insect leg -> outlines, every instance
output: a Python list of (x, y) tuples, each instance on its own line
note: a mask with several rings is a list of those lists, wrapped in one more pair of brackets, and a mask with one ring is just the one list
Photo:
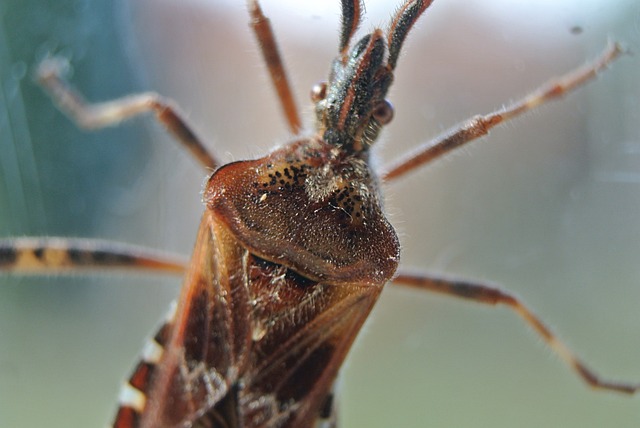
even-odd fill
[(264, 60), (269, 71), (272, 82), (277, 93), (290, 130), (294, 134), (298, 134), (301, 129), (301, 122), (298, 109), (295, 102), (291, 88), (277, 44), (268, 18), (264, 15), (260, 6), (257, 0), (248, 0), (248, 6), (251, 18), (250, 23), (259, 44)]
[(397, 178), (467, 143), (487, 134), (490, 129), (503, 122), (510, 120), (547, 102), (561, 97), (573, 91), (595, 77), (625, 51), (618, 44), (612, 43), (605, 50), (596, 60), (570, 72), (544, 85), (518, 101), (498, 111), (485, 115), (476, 116), (460, 123), (439, 136), (407, 154), (390, 166), (383, 175), (383, 179), (389, 181)]
[(179, 274), (184, 272), (186, 263), (177, 257), (166, 256), (145, 248), (102, 240), (87, 239), (52, 238), (20, 238), (0, 239), (0, 271), (23, 274), (45, 274), (78, 271), (89, 269), (124, 269), (147, 270)]
[(472, 300), (476, 302), (492, 305), (503, 304), (507, 306), (522, 318), (547, 343), (549, 347), (589, 385), (594, 388), (630, 394), (634, 394), (640, 390), (640, 384), (623, 383), (604, 380), (579, 359), (576, 354), (549, 329), (542, 320), (538, 317), (516, 297), (491, 285), (443, 277), (439, 277), (426, 274), (415, 274), (401, 273), (392, 281), (398, 284), (423, 290), (445, 294), (456, 297)]
[(97, 129), (114, 125), (138, 115), (149, 112), (154, 112), (158, 121), (206, 168), (215, 169), (219, 164), (218, 160), (206, 149), (204, 144), (195, 134), (174, 105), (172, 101), (164, 98), (153, 92), (148, 92), (131, 95), (105, 102), (92, 104), (87, 103), (82, 95), (76, 91), (63, 79), (62, 74), (64, 63), (60, 58), (47, 58), (40, 64), (36, 73), (37, 80), (48, 93), (60, 109), (80, 127), (87, 129)]

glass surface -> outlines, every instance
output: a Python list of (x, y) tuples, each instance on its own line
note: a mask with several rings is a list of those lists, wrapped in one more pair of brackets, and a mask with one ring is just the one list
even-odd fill
[[(103, 237), (189, 254), (202, 208), (199, 191), (207, 173), (181, 151), (150, 117), (96, 133), (77, 130), (29, 79), (33, 68), (48, 51), (69, 57), (73, 83), (94, 101), (150, 88), (175, 99), (196, 128), (226, 161), (255, 157), (289, 138), (246, 20), (245, 2), (145, 0), (126, 2), (14, 0), (1, 3), (0, 62), (4, 98), (0, 129), (0, 235), (50, 235)], [(487, 138), (385, 188), (388, 215), (402, 237), (402, 265), (492, 282), (519, 296), (600, 374), (613, 378), (640, 382), (640, 286), (640, 147), (638, 54), (623, 58), (597, 80), (575, 94), (493, 131)], [(637, 426), (637, 399), (590, 390), (541, 344), (517, 316), (504, 308), (492, 308), (388, 286), (350, 355), (341, 380), (340, 417), (344, 427), (532, 427)], [(640, 53), (639, 8), (637, 1), (481, 2), (439, 0), (427, 11), (407, 40), (389, 97), (397, 110), (377, 152), (381, 165), (463, 119), (498, 108), (548, 80), (597, 56), (611, 37)], [(181, 279), (119, 273), (86, 278), (20, 278), (0, 276), (0, 426), (100, 427), (112, 418), (120, 382), (128, 374), (145, 339), (177, 293)], [(337, 45), (339, 7), (323, 0), (288, 3), (263, 0), (263, 8), (272, 20), (300, 105), (310, 125), (309, 89), (325, 77)], [(369, 1), (362, 31), (386, 23), (397, 2)]]

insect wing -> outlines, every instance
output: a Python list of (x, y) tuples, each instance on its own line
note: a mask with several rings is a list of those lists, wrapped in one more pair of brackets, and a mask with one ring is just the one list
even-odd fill
[(329, 391), (348, 350), (382, 289), (376, 287), (357, 285), (344, 285), (338, 286), (309, 280), (280, 265), (264, 261), (249, 254), (249, 282), (254, 304), (253, 321), (253, 350), (250, 363), (243, 377), (245, 389), (240, 400), (246, 426), (312, 426), (318, 417), (329, 395)]
[[(247, 294), (243, 282), (241, 249), (236, 245), (225, 245), (226, 236), (215, 236), (212, 218), (205, 214), (202, 220), (190, 268), (186, 276), (175, 316), (169, 327), (166, 343), (158, 364), (149, 371), (148, 380), (140, 391), (146, 397), (143, 405), (126, 405), (119, 410), (114, 427), (146, 427), (187, 426), (201, 417), (225, 396), (237, 379), (242, 358), (246, 357), (250, 338), (248, 320)], [(130, 380), (130, 384), (141, 385), (136, 380), (137, 370)]]
[[(216, 222), (210, 212), (206, 212), (202, 221), (194, 254), (174, 318), (154, 338), (155, 346), (164, 348), (156, 365), (147, 355), (138, 365), (125, 388), (124, 398), (114, 424), (115, 428), (192, 426), (198, 422), (214, 426), (309, 426), (318, 418), (342, 361), (379, 294), (380, 288), (367, 285), (332, 285), (310, 280), (281, 265), (257, 257), (239, 243), (226, 226)], [(137, 390), (144, 400), (130, 400)]]

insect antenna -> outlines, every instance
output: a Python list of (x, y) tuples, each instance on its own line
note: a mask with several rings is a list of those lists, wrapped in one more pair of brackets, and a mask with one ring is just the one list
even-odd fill
[(361, 21), (362, 11), (362, 7), (361, 0), (341, 0), (342, 9), (341, 30), (339, 50), (344, 57), (347, 53), (349, 48), (350, 42), (358, 28)]
[(417, 0), (413, 1), (408, 1), (399, 8), (389, 27), (387, 45), (388, 43), (389, 53), (387, 64), (391, 70), (395, 69), (401, 48), (408, 33), (417, 20), (421, 15), (431, 4), (433, 0), (424, 1), (422, 0)]

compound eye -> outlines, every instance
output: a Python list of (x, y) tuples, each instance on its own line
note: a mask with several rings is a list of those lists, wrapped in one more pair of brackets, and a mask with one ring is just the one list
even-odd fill
[(393, 107), (388, 100), (381, 100), (376, 106), (373, 111), (372, 115), (375, 120), (381, 125), (385, 125), (389, 123), (393, 118), (394, 112)]
[(315, 103), (316, 103), (322, 100), (326, 97), (327, 86), (327, 82), (319, 82), (312, 87), (311, 92), (311, 100)]

